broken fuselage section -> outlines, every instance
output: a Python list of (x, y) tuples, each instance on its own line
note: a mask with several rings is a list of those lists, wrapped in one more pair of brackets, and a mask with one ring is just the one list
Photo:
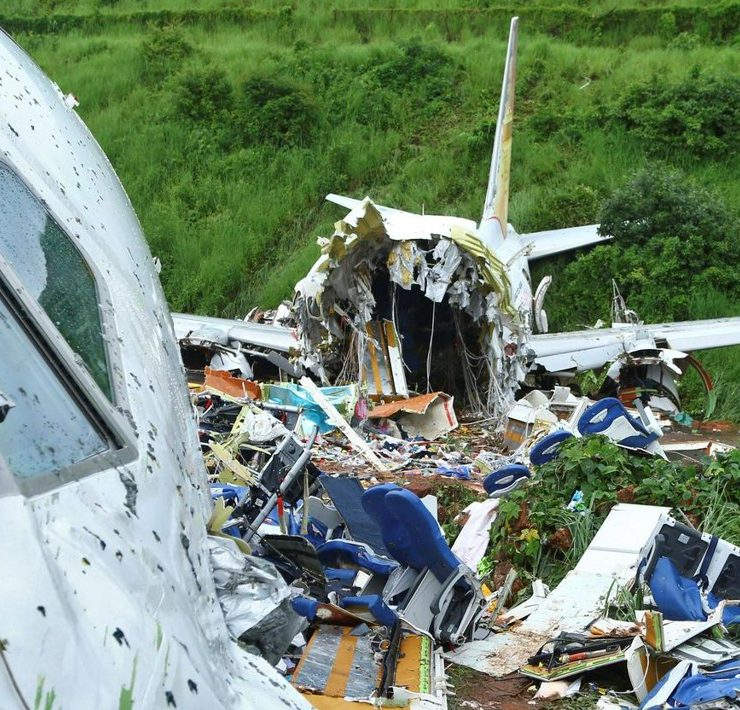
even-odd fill
[(320, 240), (322, 255), (306, 277), (296, 285), (293, 308), (301, 341), (302, 363), (328, 383), (362, 382), (371, 398), (408, 396), (409, 391), (444, 391), (459, 397), (470, 411), (501, 411), (512, 398), (526, 372), (526, 343), (530, 334), (529, 312), (516, 306), (505, 266), (476, 234), (474, 223), (464, 219), (442, 218), (426, 232), (422, 225), (389, 216), (367, 198), (352, 209), (329, 239)]

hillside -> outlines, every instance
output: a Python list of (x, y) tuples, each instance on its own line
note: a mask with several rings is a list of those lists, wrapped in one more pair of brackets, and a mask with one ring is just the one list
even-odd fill
[[(670, 227), (642, 250), (584, 255), (569, 266), (563, 258), (537, 268), (556, 277), (546, 303), (555, 329), (575, 327), (609, 317), (612, 275), (618, 279), (630, 305), (650, 320), (739, 314), (738, 288), (740, 81), (736, 28), (740, 26), (740, 3), (640, 2), (497, 3), (484, 0), (425, 2), (335, 0), (286, 3), (213, 0), (6, 0), (0, 9), (0, 22), (63, 88), (79, 97), (81, 114), (109, 156), (134, 204), (154, 253), (163, 261), (162, 280), (172, 309), (219, 315), (242, 315), (254, 305), (275, 306), (317, 257), (316, 237), (328, 233), (343, 211), (322, 201), (330, 190), (406, 209), (478, 218), (484, 194), (509, 18), (516, 11), (521, 17), (510, 220), (521, 233), (600, 220), (604, 204), (641, 169), (653, 176), (678, 170), (671, 186), (676, 201), (708, 206), (690, 235)], [(720, 416), (740, 417), (740, 348), (707, 355), (706, 362), (721, 383)]]

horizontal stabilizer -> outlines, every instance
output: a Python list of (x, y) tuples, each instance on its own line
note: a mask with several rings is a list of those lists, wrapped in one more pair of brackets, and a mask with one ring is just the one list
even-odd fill
[(597, 233), (599, 224), (592, 224), (583, 226), (544, 231), (520, 235), (522, 242), (529, 245), (530, 250), (528, 254), (529, 260), (539, 259), (582, 247), (600, 243), (611, 240), (612, 236), (602, 236)]
[(351, 210), (362, 204), (362, 200), (357, 199), (341, 195), (330, 193), (324, 198), (328, 201)]

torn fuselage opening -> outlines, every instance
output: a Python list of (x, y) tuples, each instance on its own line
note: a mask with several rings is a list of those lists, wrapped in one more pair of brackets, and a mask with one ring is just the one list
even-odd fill
[(408, 390), (420, 393), (442, 391), (454, 396), (464, 409), (481, 409), (480, 392), (487, 392), (489, 373), (480, 340), (485, 337), (480, 325), (465, 310), (452, 306), (446, 293), (440, 302), (433, 301), (426, 296), (419, 285), (415, 283), (407, 290), (391, 280), (388, 269), (382, 266), (373, 275), (372, 289), (375, 305), (372, 316), (373, 321), (391, 323), (398, 337), (400, 355)]
[(293, 308), (301, 341), (302, 363), (330, 385), (361, 381), (371, 398), (404, 397), (415, 391), (442, 390), (457, 397), (469, 411), (502, 414), (524, 376), (526, 329), (510, 302), (510, 290), (504, 267), (473, 233), (452, 229), (449, 234), (404, 239), (403, 231), (385, 223), (370, 201), (366, 200), (341, 223), (332, 237), (321, 241), (323, 254), (311, 271), (297, 286)]

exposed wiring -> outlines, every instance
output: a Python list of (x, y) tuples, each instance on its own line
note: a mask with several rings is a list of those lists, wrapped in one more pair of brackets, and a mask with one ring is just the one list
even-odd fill
[(436, 310), (436, 300), (433, 304), (431, 323), (431, 329), (426, 364), (426, 373), (427, 385), (426, 392), (431, 393), (431, 385), (430, 381), (431, 371), (431, 365), (433, 349), (433, 343), (435, 326)]

